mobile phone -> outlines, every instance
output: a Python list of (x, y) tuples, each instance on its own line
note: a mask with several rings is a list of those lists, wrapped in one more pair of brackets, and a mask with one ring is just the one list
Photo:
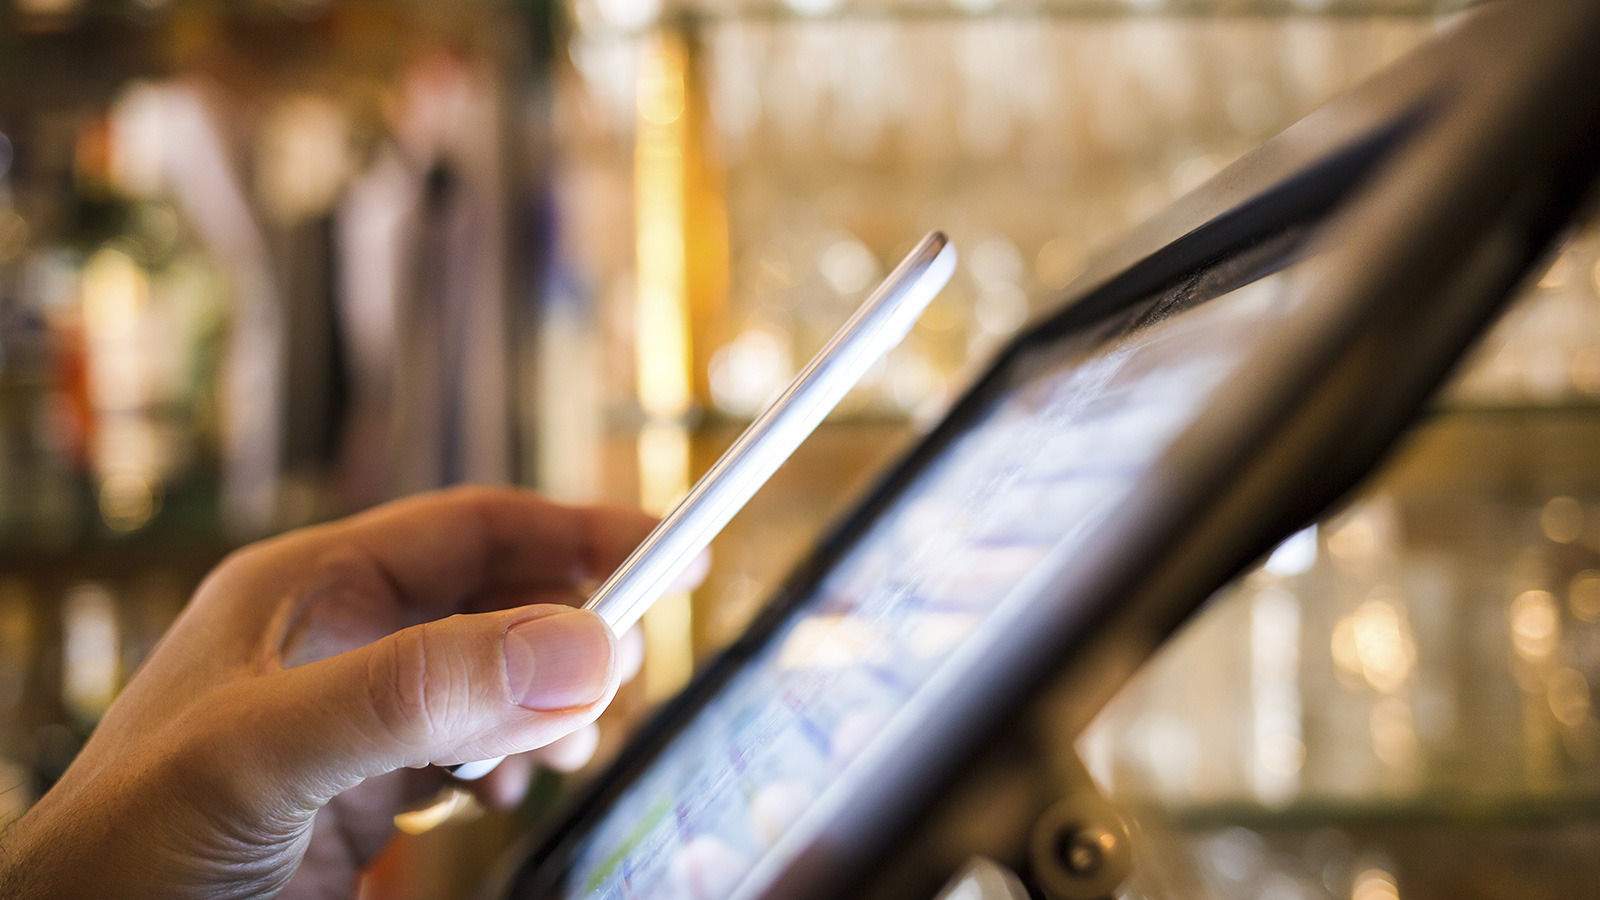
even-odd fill
[[(942, 232), (927, 234), (775, 400), (769, 405), (582, 607), (599, 614), (618, 635), (634, 625), (660, 596), (812, 432), (880, 357), (903, 340), (932, 300), (949, 281), (956, 265), (956, 250)], [(491, 759), (449, 767), (457, 779), (472, 780), (489, 773), (500, 760)]]

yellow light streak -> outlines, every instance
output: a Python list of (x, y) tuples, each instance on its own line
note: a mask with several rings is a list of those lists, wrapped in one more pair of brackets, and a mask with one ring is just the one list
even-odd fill
[[(705, 101), (696, 73), (694, 47), (683, 30), (664, 29), (641, 41), (638, 69), (635, 146), (635, 224), (637, 296), (634, 316), (637, 395), (646, 422), (639, 435), (638, 454), (641, 504), (662, 515), (687, 491), (691, 478), (690, 435), (685, 419), (697, 403), (710, 397), (705, 367), (696, 363), (695, 348), (719, 322), (726, 289), (726, 226), (719, 181), (702, 137)], [(642, 620), (646, 647), (644, 690), (647, 701), (666, 699), (682, 687), (692, 674), (694, 658), (694, 616), (689, 594), (660, 599)]]
[(635, 164), (636, 261), (638, 292), (635, 315), (637, 390), (642, 410), (651, 418), (677, 418), (690, 409), (690, 333), (687, 270), (686, 151), (690, 136), (685, 115), (686, 91), (686, 48), (682, 38), (668, 31), (647, 40), (640, 51)]

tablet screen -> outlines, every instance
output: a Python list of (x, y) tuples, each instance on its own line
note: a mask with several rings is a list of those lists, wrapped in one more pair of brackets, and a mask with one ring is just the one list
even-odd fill
[(1099, 338), (1022, 360), (1008, 386), (887, 506), (758, 654), (751, 658), (618, 796), (578, 844), (561, 894), (566, 897), (656, 900), (722, 900), (732, 895), (764, 855), (784, 852), (782, 840), (828, 792), (870, 773), (851, 772), (864, 751), (900, 717), (932, 702), (922, 689), (942, 666), (960, 664), (958, 651), (1009, 603), (1028, 598), (1014, 589), (1050, 554), (1057, 561), (1085, 546), (1174, 439), (1201, 414), (1216, 389), (1256, 342), (1257, 334), (1287, 307), (1277, 277), (1253, 283), (1212, 301), (1184, 308), (1180, 290), (1103, 329)]

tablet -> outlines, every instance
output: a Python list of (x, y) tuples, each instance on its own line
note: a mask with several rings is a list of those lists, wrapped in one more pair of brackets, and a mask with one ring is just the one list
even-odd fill
[(1071, 336), (1020, 355), (979, 412), (923, 467), (810, 588), (805, 607), (795, 610), (618, 799), (573, 857), (564, 897), (650, 897), (652, 885), (665, 897), (728, 897), (748, 877), (769, 877), (795, 861), (815, 829), (840, 814), (885, 767), (898, 764), (892, 749), (927, 732), (953, 684), (987, 676), (1019, 630), (1034, 628), (1039, 590), (1081, 561), (1114, 519), (1130, 513), (1138, 484), (1149, 478), (1178, 435), (1193, 424), (1254, 346), (1294, 308), (1294, 298), (1269, 278), (1210, 297), (1211, 291), (1172, 290)]
[[(932, 896), (903, 863), (975, 766), (1045, 694), (1069, 700), (1054, 720), (1070, 736), (1217, 587), (1338, 499), (1377, 463), (1572, 216), (1600, 162), (1600, 6), (1586, 0), (1526, 0), (1469, 14), (1450, 34), (1263, 147), (1113, 247), (1046, 315), (1023, 334), (792, 575), (751, 628), (636, 736), (619, 758), (522, 859), (507, 891), (525, 900), (782, 898)], [(990, 810), (988, 841), (1005, 843), (1009, 823), (1039, 814), (1031, 801)]]

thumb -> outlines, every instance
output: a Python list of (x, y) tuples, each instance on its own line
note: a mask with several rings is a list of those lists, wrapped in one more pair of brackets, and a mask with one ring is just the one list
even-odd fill
[(317, 805), (368, 777), (402, 767), (457, 763), (521, 752), (543, 746), (595, 720), (616, 691), (615, 638), (598, 615), (564, 606), (550, 605), (452, 617), (412, 627), (343, 654), (278, 673), (266, 706), (280, 714), (257, 719), (268, 723), (271, 762), (284, 782)]

